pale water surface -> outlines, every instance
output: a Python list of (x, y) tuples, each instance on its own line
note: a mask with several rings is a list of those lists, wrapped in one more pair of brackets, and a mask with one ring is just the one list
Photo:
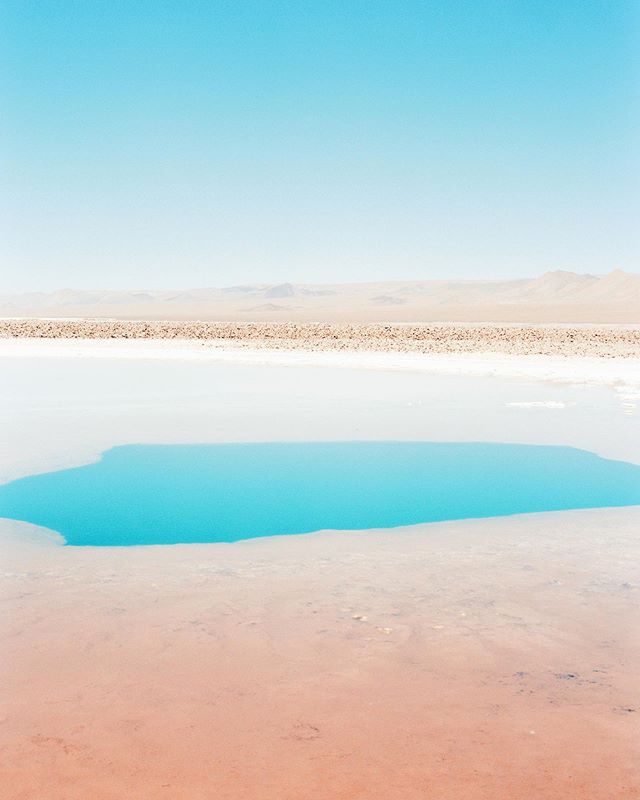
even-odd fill
[(569, 447), (482, 443), (384, 442), (294, 442), (184, 445), (128, 445), (110, 448), (96, 464), (18, 479), (0, 487), (0, 516), (40, 525), (62, 533), (68, 544), (99, 546), (215, 542), (334, 529), (343, 530), (402, 526), (425, 522), (582, 508), (640, 504), (640, 466), (601, 458), (589, 452)]

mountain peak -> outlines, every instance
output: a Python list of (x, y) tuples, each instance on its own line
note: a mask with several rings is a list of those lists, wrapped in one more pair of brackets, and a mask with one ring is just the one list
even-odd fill
[(280, 298), (291, 297), (295, 295), (296, 291), (294, 287), (291, 283), (285, 283), (281, 284), (275, 285), (264, 291), (264, 298)]

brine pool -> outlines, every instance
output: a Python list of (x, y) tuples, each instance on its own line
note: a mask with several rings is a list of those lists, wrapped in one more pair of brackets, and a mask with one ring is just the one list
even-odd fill
[(350, 441), (340, 442), (135, 445), (117, 446), (103, 453), (99, 461), (84, 466), (22, 478), (0, 486), (0, 517), (24, 521), (59, 532), (70, 546), (117, 546), (238, 541), (242, 539), (304, 533), (326, 529), (349, 530), (396, 527), (420, 523), (547, 511), (640, 504), (640, 466), (599, 457), (593, 453), (570, 447), (514, 444)]

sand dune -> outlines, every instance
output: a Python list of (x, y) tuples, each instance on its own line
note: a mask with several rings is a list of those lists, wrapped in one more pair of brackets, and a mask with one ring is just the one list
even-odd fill
[(640, 275), (616, 270), (604, 276), (586, 275), (563, 271), (550, 272), (531, 280), (486, 281), (405, 281), (351, 284), (260, 284), (186, 290), (82, 291), (66, 289), (50, 293), (36, 292), (18, 295), (0, 295), (0, 317), (67, 317), (239, 321), (340, 321), (419, 322), (423, 321), (574, 322), (640, 323)]

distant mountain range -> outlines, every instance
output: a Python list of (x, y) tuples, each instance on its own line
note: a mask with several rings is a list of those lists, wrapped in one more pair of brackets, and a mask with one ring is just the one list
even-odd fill
[(599, 276), (563, 271), (548, 272), (538, 278), (499, 281), (479, 280), (446, 280), (337, 284), (260, 284), (173, 291), (74, 290), (65, 289), (49, 293), (34, 292), (15, 295), (0, 295), (0, 317), (85, 317), (89, 318), (268, 321), (328, 321), (429, 322), (433, 321), (504, 322), (585, 322), (640, 323), (640, 275), (617, 270), (605, 275)]

